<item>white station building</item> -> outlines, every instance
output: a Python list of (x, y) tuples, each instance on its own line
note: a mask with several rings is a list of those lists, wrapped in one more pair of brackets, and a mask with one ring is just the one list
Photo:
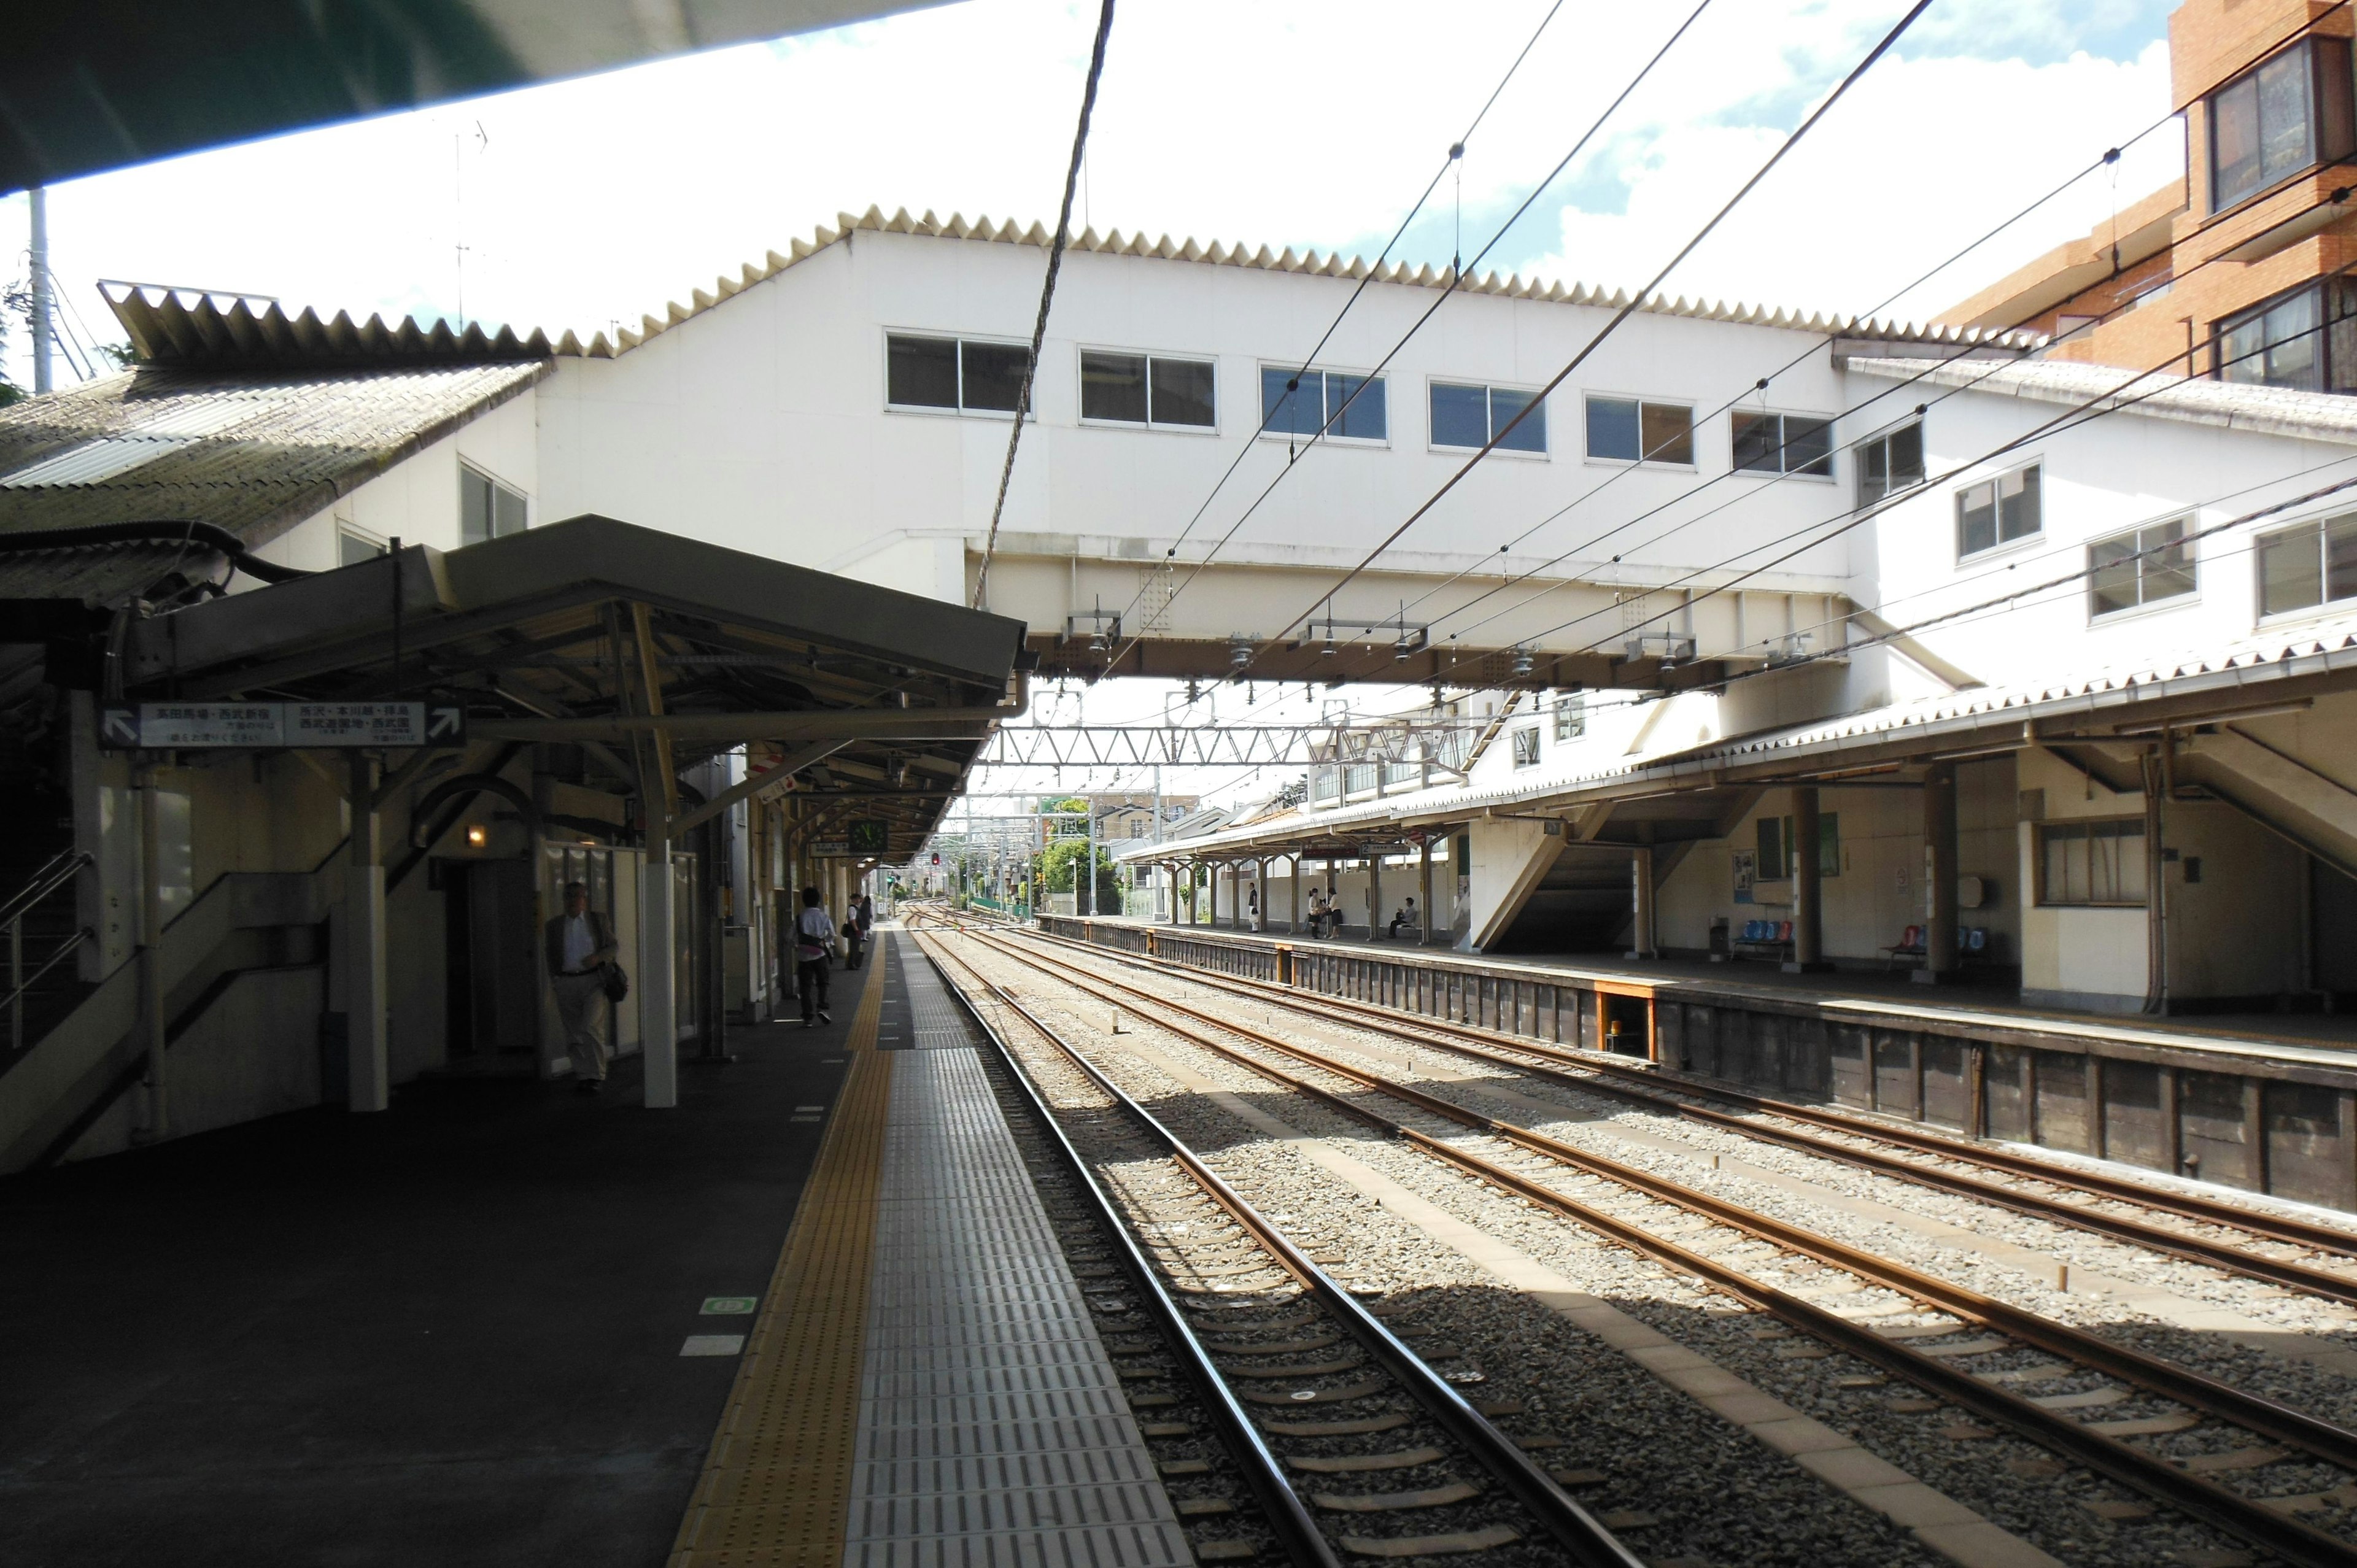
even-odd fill
[[(533, 978), (465, 976), (443, 961), (463, 910), (532, 939), (576, 849), (635, 866), (688, 763), (622, 756), (662, 729), (660, 664), (698, 672), (700, 828), (672, 1024), (646, 1039), (781, 1006), (771, 929), (779, 895), (848, 852), (832, 835), (857, 811), (892, 813), (882, 857), (914, 851), (986, 736), (988, 671), (1430, 684), (1433, 709), (1339, 736), (1301, 805), (1127, 857), (1211, 866), (1223, 918), (1247, 898), (1276, 918), (1313, 875), (1362, 928), (1417, 894), (1416, 934), (1470, 951), (1704, 953), (1788, 962), (2018, 970), (2024, 1002), (2111, 1010), (2309, 1006), (2357, 986), (2357, 405), (2341, 397), (2125, 372), (2042, 358), (2038, 341), (1487, 276), (1466, 280), (1316, 253), (1089, 232), (1066, 255), (1012, 485), (991, 532), (1049, 238), (1041, 228), (868, 211), (761, 259), (609, 341), (328, 320), (231, 296), (110, 288), (141, 363), (119, 376), (0, 410), (0, 571), (12, 620), (0, 693), (14, 790), (60, 826), (25, 854), (87, 854), (72, 874), (77, 983), (95, 995), (224, 876), (314, 877), (186, 963), (204, 983), (144, 1003), (149, 1037), (188, 1038), (175, 1112), (117, 1039), (46, 1074), (0, 1074), (0, 1166), (81, 1155), (468, 1064), (490, 1017), (541, 1020), (522, 1070), (565, 1070)], [(174, 660), (239, 600), (375, 571), (429, 618), (484, 611), (509, 541), (585, 518), (608, 573), (655, 571), (640, 530), (866, 585), (861, 627), (785, 604), (759, 628), (633, 578), (609, 596), (673, 617), (673, 630), (585, 623), (561, 649), (518, 619), (512, 661), (549, 678), (523, 691), (482, 644), (447, 676), (483, 737), (455, 761), (372, 785), (386, 840), (439, 865), (525, 863), (513, 883), (432, 870), (392, 894), (383, 1026), (351, 1024), (342, 887), (316, 878), (350, 834), (358, 784), (306, 757), (106, 753), (90, 736), (95, 709), (127, 693), (250, 694), (284, 669), (246, 646), (208, 677)], [(956, 723), (811, 761), (806, 733), (721, 722), (759, 695), (723, 677), (788, 661), (806, 671), (793, 705), (886, 702), (920, 664)], [(475, 818), (428, 793), (455, 768), (511, 810)], [(391, 654), (339, 692), (400, 690), (399, 614)], [(548, 552), (528, 560), (534, 593), (562, 586)], [(910, 657), (952, 618), (965, 644)], [(1008, 625), (1027, 658), (977, 652)], [(395, 539), (415, 568), (374, 565)], [(1416, 515), (1494, 437), (1497, 449)]]

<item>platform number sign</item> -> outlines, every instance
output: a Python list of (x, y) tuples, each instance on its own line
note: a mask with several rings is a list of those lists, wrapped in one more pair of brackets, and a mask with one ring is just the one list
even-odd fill
[(888, 826), (885, 822), (869, 820), (853, 822), (847, 824), (847, 840), (851, 852), (856, 854), (880, 854), (887, 852), (888, 845)]

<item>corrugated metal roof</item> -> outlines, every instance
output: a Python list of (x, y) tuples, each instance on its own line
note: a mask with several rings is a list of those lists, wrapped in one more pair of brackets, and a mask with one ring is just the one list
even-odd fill
[(479, 323), (455, 333), (443, 320), (422, 326), (412, 317), (389, 324), (379, 315), (357, 323), (344, 311), (324, 321), (310, 308), (292, 317), (274, 299), (254, 309), (255, 297), (102, 280), (100, 291), (143, 361), (182, 366), (261, 368), (453, 364), (545, 360), (554, 351), (545, 335), (536, 329), (521, 338), (507, 326), (487, 334)]
[[(627, 351), (859, 231), (880, 231), (1048, 249), (1054, 236), (1039, 222), (994, 221), (985, 215), (969, 223), (958, 213), (941, 220), (931, 210), (914, 218), (903, 208), (888, 217), (873, 205), (864, 215), (839, 213), (836, 226), (818, 228), (810, 241), (795, 240), (784, 254), (775, 251), (691, 294), (688, 304), (671, 302), (662, 316), (645, 315), (638, 329), (623, 328), (611, 343), (602, 332), (584, 343), (568, 331), (554, 346), (558, 355), (606, 358)], [(1101, 236), (1092, 226), (1069, 242), (1068, 250), (1354, 279), (1374, 276), (1380, 282), (1435, 289), (1448, 287), (1453, 274), (1426, 264), (1375, 263), (1333, 252), (1210, 242), (1114, 230)], [(1781, 328), (1861, 339), (1935, 343), (2029, 349), (2046, 340), (2036, 335), (1786, 310), (1655, 293), (1638, 306), (1648, 313)], [(1631, 298), (1625, 291), (1491, 273), (1468, 278), (1460, 292), (1618, 308)]]
[(2079, 361), (2043, 360), (1996, 364), (1984, 360), (1965, 364), (1915, 358), (1850, 355), (1843, 361), (1851, 371), (2046, 403), (2107, 410), (2115, 408), (2152, 417), (2357, 446), (2357, 397), (2156, 373)]
[[(2152, 658), (2079, 675), (1946, 693), (1644, 758), (1626, 766), (1484, 789), (1442, 789), (1224, 830), (1189, 842), (1188, 852), (1200, 854), (1400, 822), (1457, 819), (1514, 807), (1565, 807), (1608, 796), (1641, 780), (1692, 787), (1732, 768), (1788, 755), (1801, 772), (1841, 752), (1922, 734), (1928, 746), (1938, 733), (1971, 729), (1996, 718), (2025, 721), (2103, 710), (2201, 691), (2241, 689), (2276, 677), (2357, 669), (2357, 612), (2293, 628), (2257, 631), (2207, 651)], [(1122, 845), (1113, 851), (1118, 860), (1150, 858), (1151, 846)]]
[[(160, 520), (213, 522), (257, 546), (547, 375), (552, 364), (543, 360), (469, 366), (261, 373), (145, 365), (115, 376), (0, 408), (0, 533)], [(19, 597), (55, 592), (94, 601), (137, 590), (155, 579), (156, 552), (141, 546), (12, 553), (0, 572)], [(159, 555), (165, 571), (181, 553), (167, 545)]]

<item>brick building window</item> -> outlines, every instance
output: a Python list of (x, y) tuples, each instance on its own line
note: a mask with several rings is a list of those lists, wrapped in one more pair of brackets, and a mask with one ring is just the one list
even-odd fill
[(2345, 157), (2357, 148), (2357, 121), (2352, 121), (2350, 43), (2344, 38), (2312, 36), (2282, 50), (2213, 92), (2208, 100), (2211, 211), (2219, 211), (2318, 165)]
[(2216, 376), (2228, 381), (2340, 392), (2357, 392), (2357, 284), (2340, 277), (2305, 285), (2219, 323), (2212, 354)]

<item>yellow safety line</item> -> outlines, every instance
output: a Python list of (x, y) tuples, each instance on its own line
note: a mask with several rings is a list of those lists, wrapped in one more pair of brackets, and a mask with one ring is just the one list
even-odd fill
[(844, 1552), (859, 1410), (860, 1378), (893, 1058), (876, 1047), (885, 981), (885, 949), (877, 945), (871, 976), (848, 1033), (846, 1078), (752, 1332), (705, 1467), (668, 1563), (673, 1568), (839, 1568)]

